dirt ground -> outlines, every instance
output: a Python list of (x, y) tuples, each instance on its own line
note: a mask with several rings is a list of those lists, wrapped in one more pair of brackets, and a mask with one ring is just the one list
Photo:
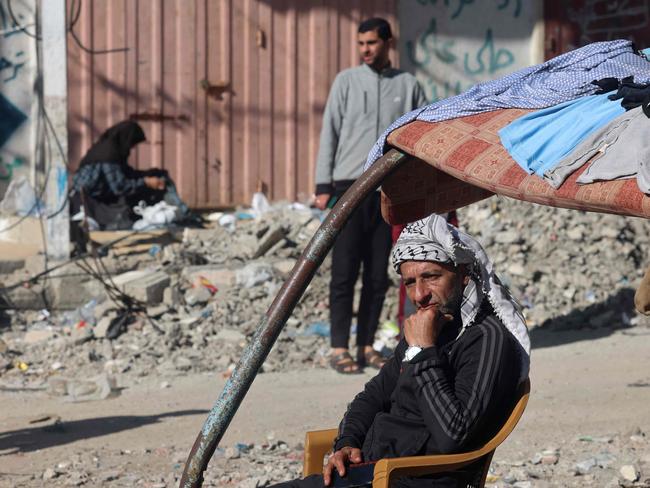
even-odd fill
[[(92, 477), (87, 486), (117, 486), (112, 482), (119, 477), (122, 486), (171, 487), (172, 473), (180, 473), (190, 447), (225, 380), (211, 375), (190, 375), (175, 377), (148, 377), (123, 389), (118, 398), (84, 403), (67, 403), (42, 391), (0, 391), (0, 487), (60, 486), (42, 479), (47, 468), (63, 469), (82, 466)], [(558, 332), (535, 329), (532, 334), (533, 350), (531, 375), (532, 395), (528, 408), (515, 432), (496, 453), (495, 462), (525, 460), (549, 445), (559, 449), (563, 457), (569, 456), (571, 447), (579, 436), (629, 435), (637, 429), (650, 434), (650, 327), (637, 327), (623, 330), (604, 329)], [(316, 370), (259, 375), (221, 443), (225, 447), (241, 443), (262, 443), (281, 438), (291, 450), (300, 444), (306, 430), (336, 426), (349, 401), (371, 375), (343, 376), (328, 370)], [(647, 442), (638, 454), (650, 458)], [(564, 486), (551, 480), (542, 485), (533, 484), (528, 486)], [(66, 480), (68, 485), (85, 483)]]

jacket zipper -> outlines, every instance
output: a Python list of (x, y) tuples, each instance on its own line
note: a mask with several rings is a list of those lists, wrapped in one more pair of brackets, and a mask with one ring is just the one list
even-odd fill
[(364, 90), (364, 114), (368, 113), (367, 112), (367, 91)]

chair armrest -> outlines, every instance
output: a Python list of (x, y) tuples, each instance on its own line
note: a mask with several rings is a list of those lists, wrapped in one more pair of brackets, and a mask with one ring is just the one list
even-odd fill
[(486, 452), (482, 449), (465, 453), (445, 455), (435, 455), (415, 456), (396, 458), (385, 458), (378, 461), (375, 466), (373, 481), (373, 488), (388, 488), (396, 475), (420, 476), (445, 472), (454, 471), (479, 459), (487, 455), (491, 456), (492, 452)]
[(305, 477), (312, 474), (318, 474), (322, 473), (324, 455), (332, 449), (333, 443), (338, 433), (338, 429), (325, 429), (327, 430), (310, 431), (306, 433), (304, 450), (303, 475)]

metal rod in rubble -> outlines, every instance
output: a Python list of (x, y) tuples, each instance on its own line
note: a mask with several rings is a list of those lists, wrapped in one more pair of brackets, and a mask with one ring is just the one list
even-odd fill
[(212, 409), (195, 441), (187, 460), (180, 483), (180, 488), (196, 488), (202, 486), (203, 474), (216, 448), (254, 379), (290, 315), (312, 279), (316, 271), (333, 245), (338, 234), (353, 212), (367, 195), (376, 190), (387, 175), (411, 157), (396, 150), (392, 149), (364, 172), (338, 201), (314, 235), (294, 266), (290, 274), (258, 326), (252, 341), (245, 349), (237, 365)]

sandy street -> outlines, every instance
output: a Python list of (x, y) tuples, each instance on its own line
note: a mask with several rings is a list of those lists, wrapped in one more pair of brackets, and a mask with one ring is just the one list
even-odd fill
[[(4, 487), (35, 486), (67, 486), (76, 484), (61, 473), (49, 482), (43, 481), (43, 473), (50, 467), (64, 471), (71, 465), (87, 464), (88, 486), (126, 486), (131, 479), (140, 486), (166, 486), (173, 472), (180, 473), (187, 452), (224, 381), (206, 374), (164, 378), (146, 377), (143, 382), (126, 387), (118, 398), (84, 403), (66, 403), (43, 392), (2, 392), (2, 413), (0, 417), (0, 485)], [(562, 332), (533, 331), (532, 398), (524, 417), (514, 434), (496, 454), (496, 466), (501, 461), (516, 465), (549, 446), (560, 449), (560, 460), (580, 461), (580, 454), (574, 452), (578, 437), (628, 436), (638, 428), (647, 434), (650, 429), (650, 327), (621, 330), (602, 329)], [(314, 369), (304, 372), (263, 374), (258, 377), (220, 445), (225, 447), (240, 443), (264, 443), (271, 439), (282, 439), (292, 449), (301, 441), (305, 430), (335, 426), (346, 405), (370, 374), (346, 377), (327, 370)], [(646, 438), (636, 450), (640, 464), (650, 461), (650, 442)], [(548, 480), (528, 486), (564, 486), (561, 481)], [(613, 463), (613, 473), (627, 460), (620, 458)], [(55, 417), (60, 417), (61, 424), (52, 425)], [(162, 381), (168, 381), (169, 387), (161, 388)]]

